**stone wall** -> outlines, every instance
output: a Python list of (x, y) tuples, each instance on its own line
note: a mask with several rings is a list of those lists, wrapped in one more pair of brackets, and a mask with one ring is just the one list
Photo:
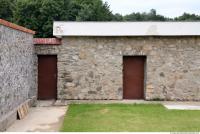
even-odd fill
[(7, 127), (15, 120), (16, 120), (16, 109), (18, 106), (26, 101), (31, 98), (36, 97), (37, 91), (37, 76), (36, 78), (37, 72), (37, 61), (33, 44), (33, 35), (17, 30), (12, 29), (8, 27), (1, 25), (0, 26), (0, 131), (4, 130)]
[(62, 45), (58, 46), (44, 45), (36, 46), (36, 50), (37, 54), (57, 54), (58, 60), (58, 99), (122, 99), (123, 89), (123, 71), (122, 73), (123, 65), (123, 56), (143, 55), (147, 56), (146, 66), (145, 87), (145, 100), (192, 100), (199, 101), (200, 99), (200, 37), (64, 37), (62, 40)]

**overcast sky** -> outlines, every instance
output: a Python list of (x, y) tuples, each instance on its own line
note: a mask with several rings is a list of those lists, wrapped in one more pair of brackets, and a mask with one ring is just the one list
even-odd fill
[(129, 14), (133, 12), (149, 12), (150, 9), (156, 9), (158, 14), (164, 15), (167, 17), (174, 17), (182, 15), (184, 12), (191, 13), (200, 14), (200, 0), (103, 0), (104, 2), (106, 1), (109, 3), (110, 7), (110, 8), (113, 12), (114, 13), (119, 13), (125, 15), (125, 14)]

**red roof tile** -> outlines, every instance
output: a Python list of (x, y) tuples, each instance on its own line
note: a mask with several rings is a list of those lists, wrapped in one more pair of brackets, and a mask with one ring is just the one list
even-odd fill
[(35, 34), (35, 31), (33, 31), (24, 27), (20, 26), (15, 24), (2, 19), (0, 19), (0, 25), (3, 25), (11, 28), (17, 30), (28, 33), (33, 34)]
[(61, 45), (61, 39), (55, 38), (34, 38), (34, 44), (37, 45)]

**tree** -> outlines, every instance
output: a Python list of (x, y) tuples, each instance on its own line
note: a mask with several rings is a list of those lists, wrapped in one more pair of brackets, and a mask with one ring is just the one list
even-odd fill
[(200, 16), (194, 14), (184, 13), (183, 15), (175, 18), (174, 20), (177, 21), (199, 21), (200, 20)]
[(124, 20), (127, 21), (142, 21), (145, 19), (141, 17), (143, 16), (139, 13), (132, 13), (128, 15), (126, 15), (124, 16)]
[(12, 10), (14, 7), (13, 3), (14, 5), (14, 0), (0, 0), (0, 18), (2, 18), (9, 21), (12, 21), (13, 14)]
[(34, 30), (37, 31), (36, 37), (51, 37), (52, 35), (52, 33), (53, 21), (58, 20), (56, 21), (63, 20), (67, 20), (68, 8), (67, 10), (68, 0), (23, 0), (17, 0), (16, 3), (16, 7), (14, 11), (13, 18), (15, 22), (16, 23), (20, 25), (26, 26), (26, 27)]
[(35, 30), (37, 33), (35, 37), (52, 37), (53, 31), (53, 21), (200, 21), (200, 16), (198, 15), (185, 13), (181, 16), (174, 18), (176, 19), (167, 18), (161, 15), (157, 14), (156, 10), (152, 9), (148, 12), (138, 13), (140, 12), (134, 13), (134, 12), (128, 15), (123, 16), (120, 14), (113, 14), (110, 10), (108, 3), (104, 2), (101, 0), (0, 0), (0, 18), (4, 19), (23, 26)]
[(33, 0), (16, 0), (15, 8), (13, 12), (13, 18), (14, 22), (20, 25), (26, 26), (26, 27), (34, 30), (37, 31), (36, 37), (52, 37), (53, 31), (53, 21), (108, 21), (112, 20), (112, 13), (109, 9), (108, 3), (104, 3), (100, 0)]
[(144, 12), (142, 13), (137, 12), (139, 13), (133, 13), (129, 15), (124, 16), (124, 20), (129, 21), (166, 21), (170, 19), (163, 17), (165, 16), (159, 15), (158, 15), (155, 9), (151, 9), (149, 13)]
[(117, 13), (113, 15), (112, 20), (113, 21), (123, 21), (124, 20), (122, 15), (118, 13)]
[(100, 0), (72, 0), (70, 4), (70, 14), (69, 18), (73, 20), (74, 21), (108, 21), (112, 20), (112, 12), (111, 12), (107, 3), (104, 3)]

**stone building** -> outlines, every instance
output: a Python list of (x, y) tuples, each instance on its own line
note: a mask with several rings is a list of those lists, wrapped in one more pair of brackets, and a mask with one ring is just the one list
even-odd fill
[(34, 102), (31, 100), (36, 100), (37, 92), (37, 56), (35, 55), (35, 51), (33, 43), (33, 35), (35, 32), (20, 26), (11, 23), (4, 20), (0, 19), (0, 131), (4, 130), (17, 119), (17, 110), (19, 106), (25, 102)]
[[(110, 100), (133, 99), (160, 100), (200, 101), (200, 23), (198, 22), (54, 22), (54, 35), (62, 39), (61, 43), (36, 43), (44, 45), (36, 45), (35, 47), (38, 58), (39, 75), (38, 84), (38, 95), (40, 99), (76, 100)], [(48, 88), (44, 87), (48, 84)]]
[(132, 99), (155, 100), (200, 101), (200, 22), (54, 22), (53, 33), (59, 38), (52, 38), (32, 39), (35, 32), (25, 28), (0, 19), (0, 131), (4, 130), (16, 119), (18, 107), (25, 102), (30, 102), (29, 105), (33, 104), (34, 100), (49, 100), (53, 99), (58, 100), (113, 100)]

